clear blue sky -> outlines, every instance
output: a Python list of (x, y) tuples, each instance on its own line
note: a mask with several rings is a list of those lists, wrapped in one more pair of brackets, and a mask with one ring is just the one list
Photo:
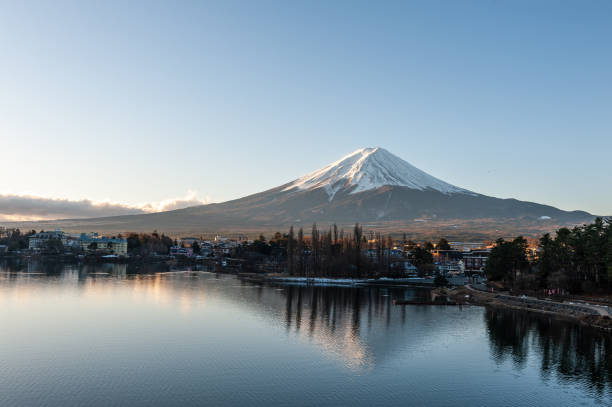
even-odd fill
[(274, 187), (320, 167), (362, 146), (381, 146), (422, 169), (455, 185), (493, 196), (511, 197), (612, 216), (612, 1), (422, 1), (348, 2), (225, 1), (214, 2), (94, 1), (0, 1), (0, 148), (4, 172), (0, 182), (0, 194), (35, 194), (40, 196), (142, 203), (183, 196), (189, 189), (218, 202)]

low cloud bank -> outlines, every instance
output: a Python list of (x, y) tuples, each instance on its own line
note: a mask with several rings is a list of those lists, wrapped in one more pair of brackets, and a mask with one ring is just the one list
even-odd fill
[(208, 199), (200, 199), (195, 191), (189, 191), (184, 197), (169, 199), (158, 202), (151, 202), (139, 204), (128, 204), (117, 202), (98, 202), (86, 199), (80, 200), (59, 199), (28, 195), (0, 194), (0, 220), (11, 221), (20, 221), (102, 217), (151, 213), (177, 209), (210, 203)]
[(184, 197), (169, 199), (158, 202), (147, 203), (138, 205), (138, 208), (147, 213), (159, 212), (180, 209), (188, 207), (206, 204), (210, 203), (210, 199), (207, 197), (203, 199), (199, 199), (197, 192), (189, 190)]

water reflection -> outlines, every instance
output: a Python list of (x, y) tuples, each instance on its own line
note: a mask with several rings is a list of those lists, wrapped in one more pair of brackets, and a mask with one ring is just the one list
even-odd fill
[(515, 368), (519, 370), (525, 367), (531, 351), (539, 357), (541, 375), (546, 381), (554, 377), (563, 382), (583, 384), (603, 395), (610, 392), (610, 386), (612, 382), (612, 337), (601, 333), (591, 328), (566, 321), (560, 321), (549, 317), (507, 310), (487, 309), (485, 318), (489, 336), (491, 357), (499, 364), (510, 358)]
[[(514, 390), (506, 373), (539, 380), (526, 380), (521, 390), (542, 393), (544, 386), (565, 386), (579, 388), (578, 397), (589, 396), (596, 402), (609, 401), (611, 389), (611, 338), (597, 331), (565, 321), (520, 312), (472, 307), (400, 306), (393, 304), (394, 299), (427, 299), (428, 290), (394, 287), (340, 287), (256, 284), (226, 275), (209, 273), (199, 270), (175, 271), (164, 265), (140, 267), (117, 264), (89, 265), (24, 262), (0, 263), (0, 306), (13, 312), (1, 314), (3, 324), (23, 326), (21, 333), (30, 347), (45, 347), (31, 338), (31, 327), (24, 325), (35, 310), (47, 306), (59, 325), (86, 339), (77, 343), (85, 345), (101, 334), (116, 339), (118, 346), (109, 350), (129, 349), (138, 354), (144, 340), (153, 354), (170, 351), (163, 344), (179, 342), (185, 348), (172, 356), (178, 365), (189, 364), (200, 367), (199, 375), (210, 381), (226, 367), (231, 374), (241, 373), (248, 384), (261, 366), (268, 366), (266, 373), (270, 377), (286, 365), (286, 358), (291, 357), (296, 370), (284, 374), (310, 375), (313, 386), (322, 372), (318, 366), (326, 360), (337, 361), (357, 387), (356, 377), (366, 377), (377, 386), (405, 386), (408, 379), (415, 384), (411, 391), (416, 394), (437, 382), (437, 392), (423, 392), (421, 402), (428, 404), (445, 404), (434, 397), (449, 397), (461, 389), (459, 404), (468, 400), (487, 404), (490, 400), (504, 401)], [(15, 358), (13, 370), (21, 368), (23, 358), (12, 338), (0, 336), (5, 359)], [(107, 325), (96, 328), (79, 326), (87, 319), (76, 321), (75, 309), (104, 319), (108, 308), (112, 314)], [(252, 335), (264, 337), (255, 352), (234, 357), (235, 349), (256, 342)], [(535, 399), (533, 405), (553, 404), (560, 393), (552, 388), (545, 399)], [(481, 388), (471, 391), (471, 383), (487, 382), (501, 394), (494, 395)], [(128, 372), (140, 365), (130, 366), (129, 358), (118, 361)], [(18, 376), (4, 375), (0, 364), (0, 390), (5, 379)], [(293, 343), (290, 353), (284, 355), (280, 349)], [(310, 352), (311, 348), (323, 356), (320, 360)], [(338, 377), (340, 372), (331, 370), (328, 377)], [(369, 383), (362, 383), (354, 392), (367, 387)], [(283, 386), (283, 376), (274, 385)], [(241, 359), (255, 358), (246, 364)], [(55, 302), (62, 303), (53, 310)]]
[[(350, 287), (286, 286), (280, 289), (278, 285), (273, 297), (284, 297), (283, 317), (285, 329), (307, 337), (326, 350), (342, 356), (348, 367), (372, 367), (376, 362), (380, 362), (386, 357), (401, 348), (402, 335), (396, 334), (406, 329), (406, 308), (393, 305), (393, 299), (410, 297), (425, 296), (427, 292), (417, 289), (355, 288)], [(260, 295), (258, 299), (264, 310), (271, 310), (274, 298)]]

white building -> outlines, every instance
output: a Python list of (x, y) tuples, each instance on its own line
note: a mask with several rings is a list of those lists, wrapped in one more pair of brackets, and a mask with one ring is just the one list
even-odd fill
[(65, 245), (67, 241), (67, 237), (65, 233), (60, 230), (49, 232), (42, 232), (34, 234), (29, 237), (29, 249), (36, 250), (41, 250), (49, 240), (59, 240)]

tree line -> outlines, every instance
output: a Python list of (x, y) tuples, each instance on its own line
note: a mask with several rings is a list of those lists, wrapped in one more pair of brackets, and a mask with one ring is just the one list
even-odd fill
[(37, 232), (33, 230), (24, 232), (17, 228), (15, 229), (2, 229), (2, 235), (0, 238), (0, 245), (6, 245), (9, 251), (16, 251), (20, 250), (27, 249), (29, 244), (29, 237)]
[(155, 253), (162, 255), (167, 255), (169, 252), (171, 247), (177, 243), (174, 240), (165, 234), (159, 234), (156, 230), (152, 233), (129, 233), (126, 239), (127, 241), (128, 252), (133, 255), (141, 256), (145, 257)]
[[(356, 224), (348, 233), (334, 225), (323, 231), (314, 223), (307, 236), (302, 227), (295, 231), (293, 225), (285, 235), (278, 232), (268, 241), (262, 236), (250, 243), (242, 246), (235, 255), (247, 259), (259, 258), (259, 262), (266, 260), (284, 264), (289, 275), (306, 277), (357, 278), (365, 278), (386, 276), (397, 277), (405, 275), (403, 259), (415, 266), (421, 275), (434, 270), (432, 251), (434, 245), (430, 242), (420, 245), (405, 238), (400, 242), (394, 241), (391, 236), (372, 232), (365, 234), (361, 225)], [(396, 244), (401, 244), (400, 253), (392, 252)], [(444, 238), (438, 244), (449, 245)]]
[[(9, 252), (19, 251), (28, 249), (29, 245), (29, 238), (37, 233), (35, 230), (31, 230), (23, 232), (18, 228), (11, 229), (1, 229), (0, 245), (6, 245)], [(61, 240), (57, 239), (48, 239), (41, 248), (42, 252), (45, 254), (60, 254), (64, 252), (64, 246)], [(40, 233), (44, 232), (42, 229)]]
[(612, 219), (597, 218), (593, 223), (571, 228), (559, 228), (553, 237), (549, 232), (540, 238), (535, 256), (529, 256), (527, 240), (520, 236), (511, 241), (498, 240), (489, 257), (485, 271), (490, 280), (502, 281), (508, 285), (521, 288), (562, 289), (575, 293), (584, 292), (610, 292), (612, 288)]

